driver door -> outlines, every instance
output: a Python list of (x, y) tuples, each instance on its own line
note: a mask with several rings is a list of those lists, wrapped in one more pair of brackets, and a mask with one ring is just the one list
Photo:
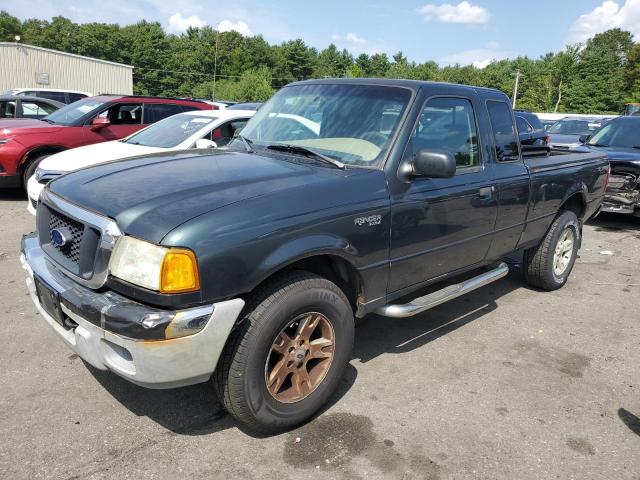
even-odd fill
[(451, 178), (414, 178), (396, 195), (392, 195), (391, 260), (391, 272), (388, 291), (392, 293), (482, 262), (486, 256), (492, 241), (497, 212), (497, 195), (494, 195), (491, 168), (485, 168), (486, 156), (481, 144), (476, 117), (480, 106), (475, 99), (456, 96), (440, 96), (431, 98), (426, 101), (405, 152), (403, 161), (409, 161), (422, 149), (447, 151), (454, 155), (457, 165), (456, 175)]

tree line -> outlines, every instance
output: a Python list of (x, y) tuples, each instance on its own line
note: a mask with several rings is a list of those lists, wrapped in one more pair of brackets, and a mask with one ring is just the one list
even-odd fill
[(76, 23), (59, 15), (50, 20), (30, 19), (22, 21), (3, 10), (0, 14), (0, 41), (13, 41), (18, 34), (24, 43), (126, 64), (134, 65), (134, 90), (135, 94), (183, 96), (249, 101), (264, 101), (283, 85), (296, 80), (329, 77), (381, 77), (441, 81), (497, 88), (512, 96), (516, 71), (520, 72), (517, 106), (527, 110), (590, 113), (620, 113), (625, 102), (640, 101), (640, 43), (635, 43), (631, 33), (617, 28), (595, 35), (584, 44), (570, 45), (561, 51), (547, 54), (537, 59), (525, 57), (496, 61), (483, 68), (466, 65), (441, 66), (434, 61), (419, 63), (410, 61), (401, 51), (390, 57), (385, 53), (352, 55), (347, 49), (340, 50), (333, 43), (321, 51), (298, 39), (271, 45), (261, 36), (243, 36), (236, 32), (218, 32), (211, 27), (191, 28), (181, 35), (167, 34), (158, 22), (143, 21), (127, 26), (101, 23)]

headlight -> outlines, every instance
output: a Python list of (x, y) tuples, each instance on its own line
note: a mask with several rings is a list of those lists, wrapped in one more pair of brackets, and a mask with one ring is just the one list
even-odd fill
[(197, 261), (192, 251), (181, 248), (166, 248), (128, 236), (123, 236), (118, 240), (111, 257), (109, 266), (111, 275), (133, 284), (163, 293), (179, 293), (195, 291), (200, 288)]

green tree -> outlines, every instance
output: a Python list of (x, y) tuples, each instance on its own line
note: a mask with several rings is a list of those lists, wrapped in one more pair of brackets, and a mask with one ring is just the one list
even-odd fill
[(18, 18), (12, 16), (6, 11), (2, 10), (0, 13), (0, 41), (7, 41), (14, 42), (16, 35), (21, 35), (22, 31), (22, 25)]

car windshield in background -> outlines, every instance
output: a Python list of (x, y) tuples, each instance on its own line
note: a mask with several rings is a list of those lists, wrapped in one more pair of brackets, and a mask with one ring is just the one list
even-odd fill
[[(355, 85), (308, 84), (291, 86), (282, 89), (263, 106), (242, 131), (242, 135), (256, 148), (264, 148), (276, 144), (291, 145), (308, 149), (346, 164), (371, 167), (378, 167), (383, 159), (411, 96), (410, 91), (405, 88)], [(237, 140), (231, 145), (243, 148), (242, 143)]]
[(43, 120), (51, 123), (65, 125), (72, 125), (79, 119), (88, 113), (98, 108), (107, 102), (93, 98), (87, 98), (66, 106), (43, 118)]
[(195, 116), (191, 114), (177, 114), (160, 121), (145, 129), (122, 141), (125, 143), (162, 148), (172, 148), (177, 146), (186, 140), (200, 130), (217, 119), (217, 117), (207, 116)]
[(598, 128), (600, 124), (594, 121), (586, 120), (574, 120), (569, 119), (565, 120), (561, 120), (557, 122), (550, 128), (549, 133), (553, 134), (576, 135), (586, 135), (590, 134)]
[(637, 119), (628, 117), (618, 120), (614, 120), (608, 123), (595, 133), (588, 141), (588, 145), (595, 146), (606, 146), (628, 148), (640, 148), (640, 118)]

